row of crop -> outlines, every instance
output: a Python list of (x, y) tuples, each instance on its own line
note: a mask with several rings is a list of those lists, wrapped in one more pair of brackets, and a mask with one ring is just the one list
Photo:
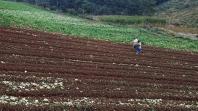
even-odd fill
[[(96, 63), (84, 61), (85, 62), (81, 61), (67, 60), (63, 59), (43, 58), (27, 56), (13, 56), (15, 55), (9, 56), (7, 58), (7, 54), (4, 58), (3, 55), (0, 58), (2, 60), (7, 63), (11, 63), (11, 64), (15, 63), (20, 64), (29, 64), (27, 65), (35, 64), (40, 66), (45, 65), (50, 66), (48, 67), (58, 66), (71, 70), (71, 69), (80, 71), (83, 70), (85, 71), (90, 69), (91, 67), (93, 73), (94, 71), (102, 73), (100, 74), (102, 75), (106, 75), (113, 74), (114, 76), (123, 75), (121, 76), (134, 77), (139, 77), (143, 75), (146, 77), (146, 75), (151, 78), (154, 79), (161, 80), (169, 78), (171, 80), (173, 80), (172, 74), (174, 74), (174, 79), (179, 80), (181, 79), (182, 80), (190, 81), (191, 79), (196, 80), (196, 76), (195, 78), (197, 72), (193, 73), (193, 71), (190, 71), (184, 70), (185, 72), (184, 74), (181, 70), (180, 72), (176, 70), (169, 71), (165, 69), (161, 69), (159, 70), (155, 69), (151, 70), (150, 69), (149, 67), (138, 66), (134, 65), (124, 65), (107, 63)], [(140, 67), (142, 68), (137, 68)]]
[[(11, 80), (16, 81), (16, 80), (20, 80), (20, 77), (25, 77), (25, 80), (31, 81), (35, 81), (34, 77), (47, 78), (56, 78), (58, 77), (66, 79), (68, 81), (82, 81), (82, 80), (87, 84), (99, 84), (101, 85), (110, 84), (118, 86), (131, 86), (144, 88), (145, 87), (154, 88), (169, 89), (182, 90), (180, 89), (189, 90), (197, 90), (197, 89), (196, 85), (188, 84), (179, 84), (165, 83), (157, 81), (153, 82), (153, 80), (141, 79), (130, 78), (126, 79), (113, 77), (104, 76), (100, 76), (88, 75), (90, 76), (84, 75), (75, 74), (63, 73), (47, 73), (35, 72), (25, 71), (27, 72), (21, 71), (12, 71), (6, 72), (4, 71), (0, 73), (7, 74), (2, 77), (5, 79), (2, 79), (7, 81)], [(21, 81), (24, 81), (22, 78)], [(138, 82), (138, 83), (135, 82), (139, 81)], [(39, 78), (38, 80), (40, 80)]]
[(101, 21), (111, 23), (129, 25), (134, 24), (138, 25), (136, 24), (151, 25), (164, 25), (166, 24), (166, 20), (164, 19), (159, 18), (155, 17), (143, 16), (98, 16), (97, 19), (99, 19)]
[(67, 97), (85, 97), (104, 98), (116, 98), (114, 99), (124, 98), (131, 99), (129, 98), (138, 99), (142, 99), (146, 98), (151, 99), (158, 99), (171, 100), (190, 101), (197, 101), (198, 99), (196, 95), (193, 95), (194, 94), (193, 91), (191, 96), (191, 94), (185, 93), (177, 93), (180, 91), (170, 92), (164, 92), (157, 90), (151, 90), (150, 88), (151, 91), (144, 89), (142, 90), (144, 91), (138, 90), (125, 90), (127, 91), (119, 90), (104, 90), (106, 89), (100, 90), (92, 90), (93, 87), (91, 87), (88, 90), (89, 86), (84, 85), (86, 86), (81, 87), (75, 86), (77, 87), (72, 87), (70, 90), (70, 87), (65, 87), (65, 89), (61, 90), (49, 90), (33, 91), (27, 91), (17, 92), (10, 90), (8, 91), (10, 92), (6, 92), (6, 95), (12, 96), (23, 97), (38, 97), (36, 98), (43, 97), (58, 97), (62, 98)]
[[(47, 78), (48, 80), (48, 81), (54, 78), (60, 77), (58, 78), (64, 78), (65, 81), (75, 82), (75, 81), (79, 83), (79, 82), (83, 81), (83, 83), (88, 84), (95, 84), (104, 85), (111, 84), (112, 86), (114, 85), (119, 87), (126, 86), (131, 86), (143, 88), (147, 87), (152, 88), (166, 89), (179, 90), (183, 89), (188, 91), (189, 90), (197, 90), (198, 87), (196, 85), (188, 84), (175, 84), (167, 82), (163, 83), (162, 81), (157, 81), (153, 82), (154, 80), (145, 79), (129, 78), (121, 78), (105, 76), (98, 76), (92, 75), (90, 74), (89, 76), (85, 75), (77, 74), (65, 73), (61, 73), (55, 72), (57, 73), (53, 73), (47, 72), (49, 73), (33, 72), (28, 71), (30, 70), (27, 70), (23, 71), (11, 71), (7, 72), (5, 71), (1, 71), (2, 75), (2, 80), (9, 81), (9, 80), (16, 81), (16, 80), (19, 81), (19, 80), (24, 81), (35, 81), (35, 82), (40, 80), (39, 78), (43, 79)], [(144, 78), (143, 74), (142, 77), (143, 78)], [(137, 82), (138, 80), (138, 84)], [(35, 79), (36, 78), (38, 79)]]
[[(114, 98), (116, 99), (108, 98), (93, 98), (87, 97), (81, 98), (77, 97), (69, 98), (65, 98), (61, 99), (56, 97), (57, 98), (28, 98), (22, 97), (24, 98), (19, 97), (9, 96), (4, 95), (0, 98), (5, 102), (5, 98), (9, 99), (6, 101), (11, 103), (9, 103), (0, 105), (1, 109), (5, 107), (5, 111), (9, 109), (16, 110), (32, 110), (36, 111), (39, 110), (39, 111), (46, 110), (50, 111), (57, 110), (55, 111), (64, 110), (76, 110), (79, 108), (86, 108), (88, 109), (83, 109), (83, 111), (88, 111), (92, 110), (97, 111), (108, 111), (113, 109), (116, 111), (123, 110), (130, 111), (143, 110), (141, 111), (154, 110), (158, 110), (162, 111), (169, 110), (175, 110), (186, 111), (197, 110), (197, 103), (194, 101), (183, 101), (173, 100), (153, 99), (124, 99)], [(29, 104), (24, 104), (25, 101), (29, 102), (27, 103)], [(16, 103), (20, 103), (18, 104), (16, 106)]]
[[(74, 104), (74, 106), (70, 106), (69, 104), (66, 105), (62, 104), (57, 105), (56, 103), (51, 103), (49, 106), (48, 103), (43, 102), (42, 104), (46, 103), (45, 104), (47, 105), (42, 106), (38, 106), (34, 104), (26, 106), (27, 105), (18, 105), (2, 104), (0, 105), (0, 109), (6, 111), (11, 111), (9, 110), (16, 111), (22, 111), (26, 110), (31, 111), (55, 111), (53, 110), (60, 111), (64, 111), (62, 110), (70, 111), (74, 111), (72, 110), (79, 111), (108, 111), (113, 109), (114, 111), (118, 111), (122, 110), (127, 111), (135, 111), (139, 110), (144, 111), (152, 110), (167, 111), (171, 110), (188, 111), (197, 110), (196, 103), (195, 105), (187, 104), (186, 102), (182, 102), (180, 103), (176, 101), (167, 101), (163, 100), (163, 101), (158, 103), (152, 104), (149, 103), (149, 100), (145, 99), (140, 100), (142, 99), (132, 102), (127, 102), (123, 103), (122, 101), (116, 100), (106, 100), (100, 103), (99, 102), (91, 105), (85, 104), (82, 103), (85, 101), (80, 102), (78, 99), (79, 103), (78, 104)], [(66, 101), (67, 102), (62, 102), (65, 103), (70, 103)], [(34, 100), (37, 101), (37, 99)], [(80, 103), (82, 104), (79, 104)]]
[[(153, 76), (143, 75), (142, 74), (138, 75), (138, 72), (124, 73), (123, 72), (123, 71), (102, 71), (95, 69), (97, 70), (89, 70), (89, 68), (76, 68), (75, 66), (73, 67), (69, 65), (67, 66), (62, 66), (62, 67), (54, 65), (42, 65), (34, 64), (36, 65), (30, 64), (8, 64), (4, 65), (1, 65), (1, 70), (8, 71), (24, 71), (33, 72), (37, 72), (62, 73), (70, 74), (75, 75), (82, 75), (99, 77), (101, 76), (115, 78), (119, 78), (131, 80), (140, 81), (150, 81), (150, 84), (154, 79), (155, 81), (155, 83), (164, 83), (175, 84), (192, 85), (197, 85), (197, 79), (194, 78), (188, 79), (181, 77), (182, 78), (174, 77), (157, 77)], [(13, 67), (14, 66), (16, 67)], [(176, 80), (178, 81), (175, 81)]]
[[(42, 58), (48, 58), (58, 60), (62, 60), (62, 62), (57, 62), (55, 61), (50, 63), (50, 64), (55, 65), (63, 65), (67, 63), (68, 61), (72, 61), (73, 59), (73, 62), (77, 67), (82, 67), (83, 64), (84, 61), (86, 65), (87, 64), (96, 64), (98, 68), (107, 69), (113, 70), (114, 69), (118, 70), (118, 69), (122, 70), (124, 69), (128, 71), (133, 71), (131, 70), (138, 69), (139, 71), (143, 71), (153, 73), (165, 73), (165, 72), (169, 74), (176, 73), (180, 74), (179, 73), (183, 75), (184, 70), (185, 72), (185, 74), (188, 75), (197, 74), (196, 69), (190, 71), (190, 72), (185, 69), (174, 69), (168, 70), (169, 68), (163, 66), (166, 66), (162, 64), (156, 67), (152, 64), (144, 63), (139, 64), (139, 66), (134, 67), (134, 65), (132, 63), (131, 65), (127, 63), (128, 64), (123, 64), (123, 59), (119, 58), (118, 59), (106, 57), (94, 56), (92, 57), (88, 55), (87, 56), (85, 55), (70, 53), (63, 54), (61, 55), (57, 55), (57, 53), (53, 52), (50, 53), (46, 51), (42, 51), (34, 50), (35, 51), (29, 50), (25, 50), (27, 51), (21, 50), (13, 50), (9, 51), (8, 49), (6, 50), (1, 50), (1, 53), (4, 54), (8, 55), (10, 54), (13, 56), (9, 58), (9, 61), (7, 58), (7, 62), (11, 62), (18, 61), (22, 63), (25, 63), (25, 61), (29, 63), (38, 64), (45, 64), (45, 59)], [(32, 60), (22, 59), (27, 56), (28, 57), (35, 57), (38, 59), (36, 60)], [(82, 64), (82, 65), (78, 64), (75, 64), (75, 62), (80, 63)], [(96, 66), (92, 66), (93, 68), (95, 67), (96, 69)], [(37, 61), (39, 60), (39, 57), (41, 61)], [(114, 67), (116, 68), (112, 68), (112, 66)], [(19, 59), (19, 60), (17, 59), (18, 57)], [(21, 60), (20, 58), (21, 56)], [(105, 68), (104, 66), (105, 64)]]
[[(69, 63), (67, 62), (71, 62), (68, 64), (72, 64), (71, 63), (77, 67), (84, 67), (81, 65), (86, 64), (88, 64), (85, 66), (89, 67), (89, 64), (95, 64), (95, 65), (91, 67), (99, 69), (101, 68), (102, 69), (112, 70), (110, 69), (122, 70), (133, 71), (131, 70), (137, 69), (140, 71), (144, 69), (145, 71), (146, 72), (150, 70), (153, 71), (150, 73), (155, 72), (164, 73), (164, 71), (168, 73), (173, 73), (177, 72), (177, 73), (185, 71), (185, 74), (190, 74), (191, 76), (194, 72), (196, 75), (196, 69), (187, 72), (188, 69), (183, 69), (181, 70), (177, 69), (167, 70), (167, 67), (163, 67), (166, 65), (160, 65), (157, 67), (151, 64), (151, 65), (144, 63), (138, 65), (128, 64), (124, 64), (120, 63), (121, 59), (120, 58), (113, 61), (108, 57), (103, 58), (96, 56), (92, 58), (93, 57), (87, 56), (77, 55), (70, 53), (69, 53), (66, 55), (62, 54), (65, 56), (56, 55), (53, 51), (52, 53), (46, 52), (47, 53), (39, 51), (37, 54), (37, 50), (33, 51), (27, 50), (28, 51), (21, 50), (17, 50), (9, 51), (8, 48), (5, 52), (5, 50), (1, 50), (2, 55), (1, 60), (5, 59), (4, 62), (16, 63), (17, 61), (21, 63), (27, 63), (25, 62), (32, 64), (44, 64), (49, 63), (47, 64), (58, 65), (65, 65)], [(4, 55), (8, 55), (9, 59), (3, 56)], [(50, 59), (50, 62), (47, 62), (48, 61), (44, 58), (46, 58)], [(53, 61), (53, 59), (58, 60), (59, 60), (59, 62)], [(109, 58), (107, 60), (105, 61), (104, 62), (105, 58)], [(77, 64), (77, 63), (81, 63), (82, 64)], [(37, 60), (34, 59), (37, 58)], [(27, 58), (29, 59), (24, 59)], [(116, 61), (118, 62), (113, 62)]]

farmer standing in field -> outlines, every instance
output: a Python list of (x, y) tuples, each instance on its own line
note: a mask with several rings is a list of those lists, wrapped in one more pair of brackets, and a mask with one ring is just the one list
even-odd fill
[(137, 38), (133, 40), (132, 44), (134, 49), (135, 49), (136, 53), (136, 55), (139, 55), (142, 51), (141, 43), (140, 40), (138, 40)]

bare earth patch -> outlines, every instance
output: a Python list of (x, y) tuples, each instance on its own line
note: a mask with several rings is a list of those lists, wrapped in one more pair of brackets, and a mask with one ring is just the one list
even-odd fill
[(144, 46), (144, 50), (142, 55), (136, 57), (135, 53), (130, 45), (116, 44), (106, 42), (82, 39), (55, 34), (26, 30), (10, 28), (0, 28), (0, 102), (0, 110), (8, 111), (12, 110), (19, 111), (23, 110), (32, 111), (50, 110), (63, 111), (74, 111), (78, 110), (89, 111), (134, 111), (146, 111), (150, 110), (165, 111), (169, 110), (190, 111), (194, 111), (198, 110), (198, 59), (198, 53), (180, 52), (170, 50)]

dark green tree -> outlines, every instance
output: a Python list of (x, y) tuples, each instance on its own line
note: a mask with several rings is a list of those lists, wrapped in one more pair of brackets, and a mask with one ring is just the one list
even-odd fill
[(35, 4), (41, 6), (45, 8), (49, 8), (53, 10), (66, 11), (74, 13), (85, 14), (90, 14), (99, 15), (103, 14), (108, 15), (108, 14), (125, 15), (149, 15), (153, 13), (154, 11), (154, 7), (158, 4), (168, 1), (169, 0), (12, 0), (15, 1), (20, 1), (27, 2), (33, 4)]

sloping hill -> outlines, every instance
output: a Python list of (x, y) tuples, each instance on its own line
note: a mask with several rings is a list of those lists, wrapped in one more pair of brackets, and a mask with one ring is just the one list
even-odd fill
[(197, 111), (198, 109), (198, 81), (197, 73), (198, 75), (198, 54), (192, 53), (173, 51), (150, 47), (146, 47), (143, 54), (140, 56), (136, 56), (130, 45), (116, 44), (108, 42), (67, 37), (62, 35), (52, 34), (28, 30), (11, 29), (0, 28), (0, 110), (3, 111)]
[(170, 22), (177, 25), (186, 25), (192, 27), (198, 27), (198, 0), (171, 0), (167, 2), (166, 2), (158, 7), (157, 9), (158, 13), (159, 16), (163, 16), (169, 18)]
[[(61, 33), (69, 35), (94, 39), (97, 39), (122, 43), (127, 43), (129, 44), (132, 40), (132, 39), (136, 38), (140, 31), (140, 28), (134, 27), (130, 27), (110, 25), (98, 22), (92, 21), (78, 17), (65, 14), (61, 14), (56, 12), (52, 12), (45, 10), (39, 8), (28, 4), (11, 2), (7, 1), (0, 0), (0, 26), (13, 27), (22, 28), (26, 28), (50, 32)], [(186, 39), (176, 38), (172, 38), (172, 35), (158, 34), (154, 32), (149, 31), (145, 29), (141, 29), (143, 30), (141, 34), (138, 38), (142, 41), (147, 45), (150, 45), (165, 48), (169, 48), (183, 50), (194, 51), (198, 51), (198, 41), (194, 41)]]

